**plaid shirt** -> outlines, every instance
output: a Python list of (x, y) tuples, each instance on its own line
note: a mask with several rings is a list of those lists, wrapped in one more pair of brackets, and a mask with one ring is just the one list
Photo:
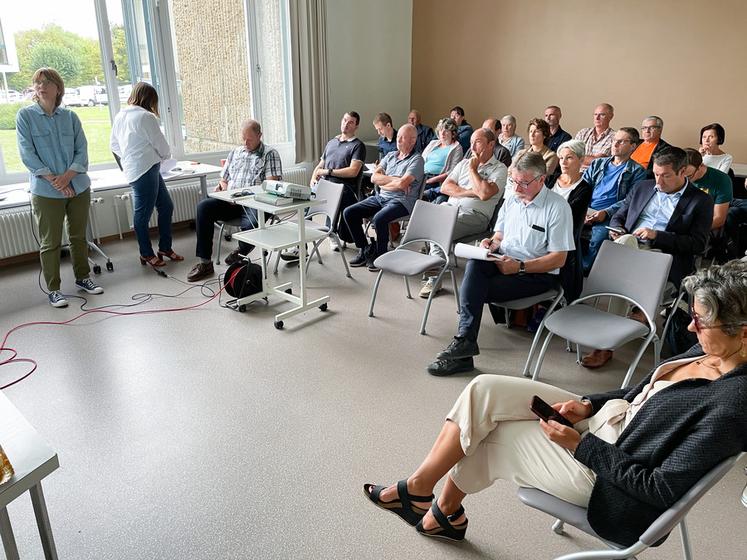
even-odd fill
[(594, 127), (581, 129), (576, 135), (575, 139), (585, 142), (585, 151), (586, 155), (604, 154), (606, 156), (611, 156), (611, 149), (614, 138), (615, 130), (610, 127), (598, 137)]
[(237, 147), (231, 151), (221, 172), (221, 178), (228, 183), (228, 190), (239, 189), (259, 184), (268, 177), (277, 177), (282, 178), (282, 166), (280, 157), (276, 149), (267, 147), (261, 142), (256, 151), (250, 152), (245, 146)]

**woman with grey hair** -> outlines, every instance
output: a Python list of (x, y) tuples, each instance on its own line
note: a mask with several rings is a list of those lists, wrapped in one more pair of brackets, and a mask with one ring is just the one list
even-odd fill
[(525, 144), (523, 138), (515, 134), (516, 126), (516, 118), (512, 115), (506, 115), (501, 118), (501, 132), (498, 136), (498, 142), (508, 149), (512, 158), (516, 155), (518, 151), (524, 148)]
[[(462, 502), (466, 495), (484, 490), (498, 479), (510, 480), (523, 487), (534, 487), (587, 509), (587, 520), (599, 537), (625, 547), (635, 543), (646, 529), (719, 462), (747, 450), (747, 262), (733, 261), (722, 266), (701, 270), (683, 282), (693, 301), (689, 329), (697, 335), (699, 343), (684, 354), (661, 364), (635, 387), (582, 397), (553, 386), (513, 376), (481, 375), (474, 379), (459, 396), (432, 448), (418, 469), (409, 477), (392, 486), (364, 485), (364, 493), (374, 504), (399, 516), (423, 535), (462, 541), (468, 525)], [(550, 403), (572, 426), (552, 420), (540, 421), (528, 410), (533, 394)], [(442, 477), (447, 477), (441, 496), (433, 502), (433, 488)]]
[(450, 118), (445, 118), (440, 120), (436, 128), (437, 139), (433, 140), (427, 145), (422, 154), (425, 164), (424, 168), (425, 174), (425, 185), (423, 198), (433, 202), (440, 196), (440, 186), (451, 171), (463, 157), (463, 150), (458, 141), (458, 128), (456, 122)]

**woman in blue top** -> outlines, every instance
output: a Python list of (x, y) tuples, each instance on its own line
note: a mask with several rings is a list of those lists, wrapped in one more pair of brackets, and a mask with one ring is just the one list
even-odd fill
[[(458, 141), (458, 128), (455, 121), (449, 117), (439, 120), (436, 130), (438, 139), (431, 141), (423, 151), (422, 156), (424, 160), (425, 179), (424, 199), (433, 202), (438, 200), (440, 193), (440, 185), (452, 170), (463, 157), (463, 150)], [(448, 198), (444, 195), (444, 200)]]
[(23, 108), (17, 113), (16, 124), (18, 146), (22, 161), (30, 172), (31, 201), (39, 233), (40, 255), (42, 270), (48, 290), (49, 303), (54, 307), (66, 307), (68, 302), (60, 290), (60, 258), (63, 224), (67, 217), (67, 229), (76, 287), (91, 294), (101, 294), (104, 290), (89, 278), (88, 245), (86, 235), (90, 205), (90, 179), (87, 174), (88, 163), (87, 142), (80, 120), (75, 113), (60, 106), (64, 91), (64, 83), (59, 73), (51, 68), (39, 68), (32, 77), (34, 104)]

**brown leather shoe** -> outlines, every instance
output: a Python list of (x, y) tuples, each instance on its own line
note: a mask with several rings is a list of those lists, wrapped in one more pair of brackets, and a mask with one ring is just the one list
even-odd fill
[(583, 357), (581, 361), (581, 365), (589, 369), (595, 369), (603, 366), (613, 358), (613, 351), (609, 350), (603, 350), (595, 349), (590, 353)]
[(639, 322), (647, 326), (648, 326), (648, 321), (645, 315), (642, 310), (636, 308), (629, 314), (628, 318)]
[(214, 275), (214, 268), (212, 262), (202, 263), (204, 262), (199, 262), (191, 269), (187, 276), (187, 280), (190, 282), (195, 282), (201, 280), (206, 277)]

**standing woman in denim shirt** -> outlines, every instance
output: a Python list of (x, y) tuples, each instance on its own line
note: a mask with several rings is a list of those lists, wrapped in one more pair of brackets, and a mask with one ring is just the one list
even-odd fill
[[(174, 261), (183, 261), (184, 257), (175, 253), (172, 248), (171, 222), (174, 206), (160, 172), (160, 162), (170, 157), (170, 147), (161, 131), (157, 120), (158, 112), (158, 96), (156, 90), (149, 83), (139, 82), (133, 88), (126, 107), (116, 116), (112, 129), (110, 143), (112, 152), (120, 158), (122, 169), (133, 190), (134, 229), (138, 241), (141, 265), (149, 264), (153, 267), (165, 266), (164, 257)], [(149, 235), (148, 223), (155, 206), (158, 213), (159, 247), (158, 253), (154, 254)]]
[(64, 91), (64, 83), (59, 73), (51, 68), (39, 68), (32, 78), (35, 103), (20, 110), (16, 118), (17, 141), (22, 161), (30, 172), (31, 201), (40, 237), (40, 258), (43, 273), (48, 290), (49, 303), (54, 307), (66, 307), (68, 302), (60, 290), (60, 260), (63, 225), (66, 217), (68, 236), (76, 287), (91, 294), (101, 294), (104, 290), (89, 279), (88, 247), (86, 235), (90, 205), (90, 179), (87, 174), (88, 163), (87, 142), (79, 117), (73, 112), (60, 106)]

